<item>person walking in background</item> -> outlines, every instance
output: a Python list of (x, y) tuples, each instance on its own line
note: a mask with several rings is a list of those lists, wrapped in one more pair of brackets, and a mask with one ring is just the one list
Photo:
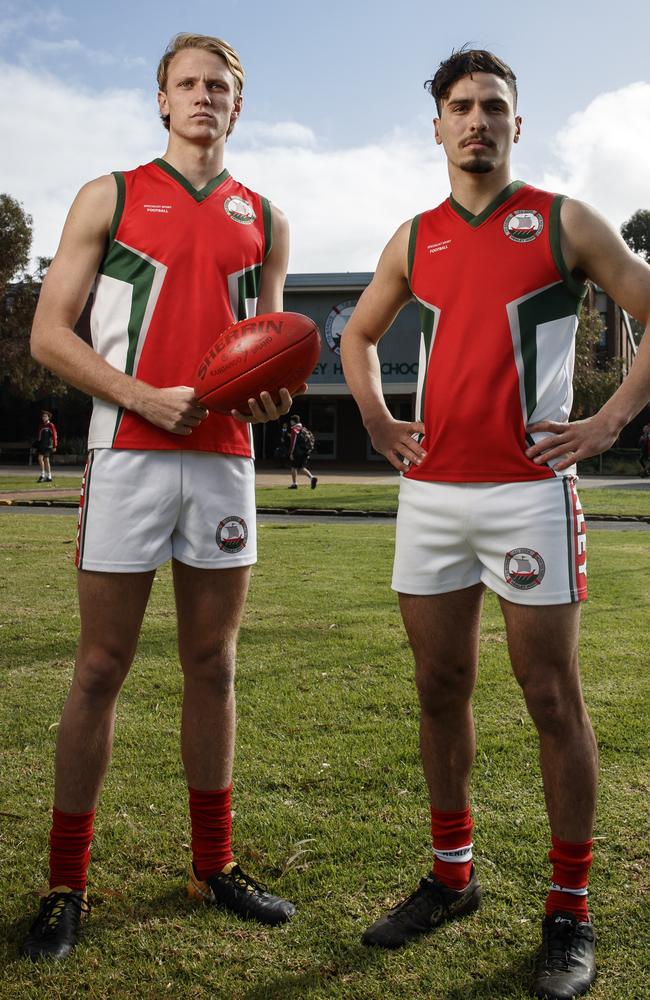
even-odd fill
[(292, 482), (288, 489), (298, 489), (297, 475), (300, 471), (309, 478), (311, 489), (315, 489), (318, 483), (318, 478), (306, 466), (314, 449), (315, 441), (313, 433), (302, 423), (299, 415), (295, 414), (290, 419), (289, 458)]
[(51, 419), (52, 415), (50, 411), (43, 410), (41, 414), (41, 423), (36, 444), (37, 450), (37, 455), (40, 468), (40, 474), (37, 482), (52, 482), (51, 457), (57, 448), (57, 433), (56, 428)]

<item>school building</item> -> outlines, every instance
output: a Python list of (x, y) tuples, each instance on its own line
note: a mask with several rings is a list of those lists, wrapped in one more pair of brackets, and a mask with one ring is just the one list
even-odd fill
[[(341, 334), (356, 303), (373, 276), (370, 272), (288, 274), (285, 288), (284, 309), (309, 315), (321, 329), (322, 343), (320, 358), (309, 381), (309, 393), (295, 399), (293, 409), (315, 433), (317, 445), (316, 457), (322, 468), (328, 463), (353, 466), (387, 462), (373, 450), (343, 376), (339, 348)], [(64, 446), (74, 438), (73, 452), (81, 453), (84, 448), (91, 407), (90, 399), (75, 391), (34, 401), (23, 400), (12, 391), (10, 373), (0, 381), (0, 462), (24, 461), (38, 425), (41, 406), (51, 409)], [(410, 302), (399, 314), (378, 346), (384, 392), (389, 409), (397, 419), (413, 419), (420, 345), (419, 312), (415, 302)], [(599, 358), (622, 357), (628, 369), (635, 348), (628, 317), (603, 291), (590, 287), (585, 307), (597, 308), (606, 325), (598, 350)], [(254, 427), (256, 457), (262, 461), (272, 461), (280, 438), (280, 424), (274, 423)], [(78, 325), (79, 334), (89, 340), (89, 301)], [(648, 421), (646, 415), (624, 432), (626, 444), (635, 444), (638, 437), (637, 423)]]
[[(343, 376), (339, 348), (341, 334), (361, 294), (372, 278), (372, 272), (289, 274), (285, 284), (284, 309), (309, 315), (318, 325), (322, 338), (321, 357), (309, 381), (309, 393), (295, 399), (293, 409), (314, 432), (317, 444), (316, 456), (320, 461), (356, 465), (385, 460), (373, 450)], [(384, 392), (388, 407), (395, 418), (409, 420), (413, 418), (417, 380), (420, 343), (420, 324), (418, 306), (412, 300), (399, 314), (378, 346)], [(636, 350), (628, 317), (603, 291), (590, 286), (584, 308), (596, 308), (606, 324), (598, 351), (601, 358), (623, 357), (627, 371)], [(261, 459), (271, 459), (279, 442), (279, 426), (273, 424), (255, 427), (256, 456)]]

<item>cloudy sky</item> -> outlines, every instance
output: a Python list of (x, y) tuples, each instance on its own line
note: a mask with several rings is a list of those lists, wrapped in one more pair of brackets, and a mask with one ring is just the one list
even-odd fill
[(189, 0), (183, 5), (162, 0), (112, 0), (104, 5), (72, 0), (58, 3), (0, 0), (0, 189), (18, 198), (34, 219), (34, 255), (53, 255), (68, 207), (81, 183), (113, 169), (128, 169), (164, 152), (165, 134), (156, 116), (155, 66), (171, 35), (186, 30), (221, 35), (238, 49), (247, 72), (244, 113), (227, 148), (226, 164), (232, 174), (267, 196), (288, 214), (292, 229), (291, 272), (372, 270), (384, 244), (401, 221), (447, 197), (448, 181), (442, 153), (432, 142), (433, 101), (421, 86), (453, 48), (467, 42), (496, 51), (517, 72), (524, 129), (514, 163), (514, 176), (592, 202), (616, 227), (638, 208), (650, 208), (650, 3), (646, 0), (527, 3), (523, 0), (467, 0), (461, 5), (418, 0)]

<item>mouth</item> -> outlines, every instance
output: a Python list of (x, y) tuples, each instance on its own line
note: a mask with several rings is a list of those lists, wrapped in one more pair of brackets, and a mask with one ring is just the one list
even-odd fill
[(194, 120), (211, 121), (215, 120), (212, 114), (206, 113), (196, 113), (190, 117)]
[(491, 142), (484, 140), (471, 139), (465, 141), (462, 145), (463, 148), (473, 149), (480, 150), (492, 148), (493, 144)]

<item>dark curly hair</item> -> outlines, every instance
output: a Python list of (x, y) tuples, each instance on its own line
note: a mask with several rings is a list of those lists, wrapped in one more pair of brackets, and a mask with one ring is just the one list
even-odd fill
[(453, 51), (448, 59), (440, 63), (439, 68), (431, 79), (425, 82), (424, 87), (430, 92), (436, 103), (438, 116), (441, 112), (442, 101), (448, 97), (454, 83), (463, 77), (479, 72), (492, 74), (504, 80), (512, 93), (515, 110), (517, 103), (517, 93), (516, 76), (510, 67), (490, 51), (478, 49), (470, 49), (463, 46), (459, 51)]

